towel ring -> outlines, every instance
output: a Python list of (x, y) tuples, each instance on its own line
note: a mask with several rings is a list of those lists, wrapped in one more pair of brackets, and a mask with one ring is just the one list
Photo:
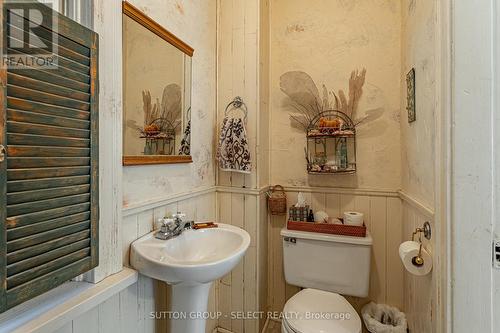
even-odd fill
[(227, 117), (231, 106), (235, 109), (239, 109), (243, 110), (244, 114), (244, 119), (245, 125), (247, 122), (248, 114), (248, 110), (246, 104), (245, 104), (240, 96), (237, 96), (226, 106), (225, 111), (225, 117)]

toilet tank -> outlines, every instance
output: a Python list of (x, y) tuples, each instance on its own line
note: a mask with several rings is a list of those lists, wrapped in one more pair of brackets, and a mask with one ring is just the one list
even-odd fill
[(351, 296), (364, 297), (368, 296), (369, 286), (371, 248), (373, 240), (368, 232), (365, 238), (289, 230), (285, 227), (281, 231), (283, 246), (284, 269), (285, 279), (289, 284), (301, 287), (318, 289)]

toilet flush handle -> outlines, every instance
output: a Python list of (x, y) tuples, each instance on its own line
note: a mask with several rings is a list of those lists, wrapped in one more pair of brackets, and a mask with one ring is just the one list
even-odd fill
[(292, 237), (285, 237), (284, 240), (285, 242), (289, 242), (295, 244), (296, 244), (296, 238)]

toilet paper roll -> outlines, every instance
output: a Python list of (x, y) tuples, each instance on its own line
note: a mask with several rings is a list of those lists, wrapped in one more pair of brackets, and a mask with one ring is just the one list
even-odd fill
[(413, 261), (416, 256), (417, 258), (419, 251), (420, 243), (413, 241), (406, 241), (400, 245), (399, 250), (399, 255), (404, 266), (406, 270), (410, 273), (414, 275), (419, 276), (427, 275), (432, 269), (432, 258), (428, 252), (423, 248), (422, 249), (421, 257), (424, 259), (424, 265), (420, 266), (415, 265)]
[(359, 226), (363, 225), (364, 220), (364, 216), (362, 213), (356, 212), (351, 212), (344, 212), (344, 224), (349, 225), (354, 225)]

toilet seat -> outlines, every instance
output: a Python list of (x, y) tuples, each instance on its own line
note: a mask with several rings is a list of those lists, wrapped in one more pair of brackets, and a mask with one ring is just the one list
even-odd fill
[(362, 333), (361, 319), (355, 310), (345, 298), (338, 294), (314, 289), (304, 289), (289, 299), (285, 305), (283, 312), (282, 332), (287, 333)]

